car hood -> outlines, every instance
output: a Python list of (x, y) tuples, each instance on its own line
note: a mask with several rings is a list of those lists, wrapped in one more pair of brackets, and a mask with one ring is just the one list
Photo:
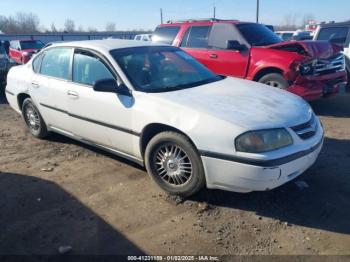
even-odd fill
[(326, 59), (331, 57), (337, 54), (342, 51), (342, 47), (339, 46), (331, 43), (328, 41), (289, 41), (287, 42), (283, 42), (265, 47), (267, 48), (278, 49), (280, 50), (296, 52), (303, 54), (304, 54), (313, 58), (317, 58)]
[(288, 92), (258, 83), (241, 79), (229, 77), (223, 80), (196, 87), (182, 90), (163, 93), (158, 93), (150, 94), (167, 101), (165, 103), (174, 103), (181, 106), (188, 107), (188, 112), (195, 111), (199, 114), (206, 114), (218, 119), (229, 122), (246, 129), (259, 129), (281, 127), (291, 127), (308, 121), (311, 117), (312, 111), (309, 105), (301, 98)]

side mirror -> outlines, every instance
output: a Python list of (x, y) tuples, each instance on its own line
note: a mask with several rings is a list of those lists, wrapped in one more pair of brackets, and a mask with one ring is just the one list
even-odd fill
[(231, 50), (243, 51), (247, 49), (248, 48), (244, 45), (239, 43), (238, 41), (234, 40), (228, 40), (226, 43), (226, 49)]
[(118, 94), (130, 96), (131, 95), (129, 90), (124, 84), (118, 85), (116, 81), (113, 79), (103, 79), (95, 82), (95, 83), (93, 86), (94, 91), (99, 92), (103, 92), (116, 93)]

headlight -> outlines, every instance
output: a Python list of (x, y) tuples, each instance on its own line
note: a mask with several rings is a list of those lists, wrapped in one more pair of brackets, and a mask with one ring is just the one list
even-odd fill
[(281, 128), (279, 129), (275, 129), (254, 131), (250, 131), (241, 135), (237, 137), (235, 142), (236, 150), (241, 152), (254, 153), (259, 153), (271, 151), (290, 145), (293, 143), (292, 137), (286, 129)]
[(27, 52), (23, 52), (22, 55), (24, 56), (28, 56), (31, 55)]

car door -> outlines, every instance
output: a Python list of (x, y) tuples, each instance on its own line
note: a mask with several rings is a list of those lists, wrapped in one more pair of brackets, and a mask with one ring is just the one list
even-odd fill
[[(245, 40), (240, 34), (233, 24), (229, 23), (214, 23), (211, 29), (208, 40), (209, 51), (205, 57), (207, 67), (216, 73), (221, 75), (232, 76), (243, 78), (246, 77), (250, 56), (250, 50), (248, 45)], [(247, 47), (247, 49), (242, 51), (235, 50), (231, 50), (227, 49), (227, 41), (237, 41), (241, 44), (245, 44)]]
[(36, 104), (39, 108), (42, 115), (48, 126), (56, 131), (66, 134), (71, 134), (70, 119), (68, 115), (67, 100), (68, 83), (70, 78), (70, 71), (73, 49), (64, 47), (59, 47), (55, 48), (51, 48), (42, 53), (33, 60), (33, 70), (34, 72), (31, 78), (30, 87), (30, 94)]
[(132, 154), (132, 139), (135, 136), (130, 128), (132, 123), (132, 109), (134, 101), (131, 96), (118, 95), (117, 93), (107, 92), (100, 92), (94, 91), (93, 86), (96, 81), (104, 79), (115, 79), (117, 82), (117, 76), (109, 64), (103, 57), (96, 53), (89, 51), (76, 49), (74, 54), (72, 76), (72, 83), (70, 83), (68, 91), (68, 108), (71, 119), (70, 118), (73, 134), (81, 139), (109, 148), (117, 150), (122, 153)]

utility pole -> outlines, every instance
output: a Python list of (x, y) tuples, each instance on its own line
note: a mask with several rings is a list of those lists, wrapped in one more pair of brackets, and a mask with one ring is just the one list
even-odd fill
[(163, 24), (163, 12), (162, 8), (160, 8), (160, 12), (161, 24)]
[(215, 20), (216, 16), (216, 6), (214, 6), (213, 9), (213, 17)]
[(260, 5), (259, 0), (257, 0), (257, 4), (256, 15), (256, 23), (259, 23), (259, 11)]

